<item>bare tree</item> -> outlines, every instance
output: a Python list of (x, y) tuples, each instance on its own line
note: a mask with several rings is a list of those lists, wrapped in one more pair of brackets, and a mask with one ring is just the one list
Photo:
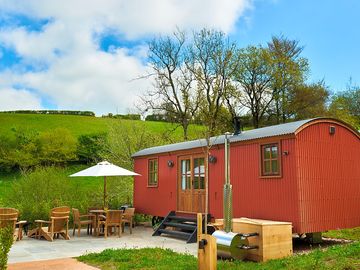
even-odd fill
[(240, 62), (239, 67), (233, 79), (239, 84), (239, 88), (243, 94), (240, 103), (249, 109), (251, 113), (254, 127), (258, 128), (260, 124), (260, 121), (274, 98), (273, 91), (271, 87), (271, 84), (273, 76), (272, 65), (271, 66), (269, 51), (261, 47), (250, 46), (239, 51), (239, 60)]
[(178, 31), (171, 36), (161, 37), (152, 40), (149, 44), (149, 63), (154, 71), (155, 81), (154, 89), (148, 91), (146, 95), (141, 98), (147, 109), (164, 113), (166, 114), (167, 118), (181, 125), (183, 129), (183, 134), (184, 140), (188, 140), (188, 128), (191, 120), (198, 109), (200, 101), (199, 91), (192, 87), (193, 79), (193, 74), (186, 68), (185, 61), (188, 57), (188, 51), (185, 45), (186, 41), (186, 35), (182, 32)]
[(196, 81), (197, 86), (201, 93), (202, 102), (200, 103), (200, 107), (202, 122), (206, 125), (208, 136), (212, 136), (215, 134), (217, 127), (219, 114), (224, 104), (227, 88), (228, 90), (231, 83), (231, 79), (235, 72), (238, 66), (238, 59), (236, 53), (236, 44), (230, 42), (225, 38), (225, 34), (219, 31), (203, 29), (200, 32), (194, 33), (193, 43), (190, 49), (190, 57), (187, 66)]
[[(218, 31), (204, 29), (193, 34), (193, 42), (190, 47), (189, 59), (186, 62), (188, 69), (195, 79), (197, 87), (200, 92), (201, 99), (200, 108), (200, 117), (205, 127), (204, 133), (206, 141), (206, 146), (204, 150), (205, 154), (205, 222), (207, 224), (208, 202), (208, 186), (209, 180), (208, 175), (209, 171), (208, 164), (209, 153), (212, 146), (211, 137), (215, 135), (219, 124), (219, 116), (224, 105), (226, 91), (237, 68), (236, 47), (236, 43), (231, 43), (225, 38), (225, 34)], [(205, 227), (205, 233), (207, 233), (207, 227)]]

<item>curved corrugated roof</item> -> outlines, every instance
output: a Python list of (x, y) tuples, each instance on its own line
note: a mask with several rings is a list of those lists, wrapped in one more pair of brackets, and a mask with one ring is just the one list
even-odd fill
[[(316, 119), (308, 119), (299, 121), (282, 124), (261, 128), (245, 131), (238, 135), (230, 135), (230, 142), (234, 142), (252, 140), (262, 138), (284, 135), (290, 134), (294, 134), (300, 127)], [(184, 142), (166, 145), (148, 148), (139, 151), (133, 154), (132, 157), (137, 157), (150, 155), (154, 154), (172, 152), (182, 150), (186, 150), (195, 148), (204, 147), (207, 145), (205, 139), (201, 139), (197, 140), (189, 141)], [(219, 136), (210, 138), (211, 145), (224, 144), (224, 134)]]

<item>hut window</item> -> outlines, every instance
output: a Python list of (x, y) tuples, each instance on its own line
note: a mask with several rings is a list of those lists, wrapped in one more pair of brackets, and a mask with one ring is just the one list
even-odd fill
[(205, 159), (203, 158), (194, 158), (194, 166), (193, 173), (194, 177), (193, 188), (196, 189), (205, 189)]
[(263, 145), (261, 147), (261, 152), (262, 156), (261, 161), (262, 161), (261, 168), (262, 176), (265, 176), (280, 175), (280, 172), (279, 147), (278, 143), (273, 143), (275, 144), (271, 144)]
[(158, 184), (158, 160), (156, 159), (149, 159), (148, 162), (148, 186), (157, 186)]
[(185, 160), (181, 160), (181, 188), (183, 191), (186, 190), (191, 189), (191, 168), (190, 159), (183, 159)]

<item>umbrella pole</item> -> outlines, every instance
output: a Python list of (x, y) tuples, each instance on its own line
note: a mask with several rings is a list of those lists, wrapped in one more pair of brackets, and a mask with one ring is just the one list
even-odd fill
[(104, 176), (104, 201), (103, 206), (104, 204), (104, 210), (108, 209), (107, 208), (106, 201), (106, 176)]

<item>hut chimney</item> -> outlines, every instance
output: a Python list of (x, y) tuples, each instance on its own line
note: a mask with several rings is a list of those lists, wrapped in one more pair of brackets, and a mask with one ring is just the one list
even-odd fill
[(230, 183), (230, 142), (228, 137), (231, 133), (225, 133), (225, 179), (224, 190), (223, 205), (224, 225), (224, 229), (227, 233), (231, 231), (232, 229), (232, 186)]
[(239, 135), (241, 132), (242, 127), (241, 126), (241, 120), (239, 116), (235, 116), (233, 119), (234, 133), (234, 135)]

